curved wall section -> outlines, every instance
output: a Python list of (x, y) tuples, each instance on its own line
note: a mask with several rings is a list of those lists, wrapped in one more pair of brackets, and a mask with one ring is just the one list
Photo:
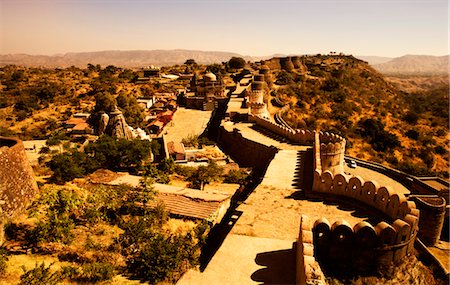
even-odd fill
[[(0, 227), (9, 219), (26, 208), (29, 202), (38, 191), (37, 183), (36, 183), (33, 171), (28, 161), (23, 143), (22, 141), (14, 138), (0, 137)], [(0, 238), (1, 240), (3, 235), (1, 235)]]

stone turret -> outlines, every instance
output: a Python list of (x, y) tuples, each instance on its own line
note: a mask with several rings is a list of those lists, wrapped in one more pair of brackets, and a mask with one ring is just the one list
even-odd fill
[(107, 126), (104, 132), (112, 137), (119, 138), (123, 138), (129, 140), (133, 139), (133, 135), (121, 111), (116, 107), (114, 111), (109, 114), (110, 118)]
[(290, 57), (286, 57), (284, 58), (280, 58), (280, 63), (281, 69), (288, 71), (290, 71), (294, 70), (294, 64), (292, 62)]

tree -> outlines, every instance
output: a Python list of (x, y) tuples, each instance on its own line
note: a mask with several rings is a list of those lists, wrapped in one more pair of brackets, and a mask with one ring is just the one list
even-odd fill
[(232, 69), (239, 69), (244, 67), (246, 62), (245, 61), (243, 58), (239, 57), (232, 57), (228, 62), (228, 67)]
[(218, 164), (214, 161), (210, 161), (207, 166), (202, 166), (204, 165), (199, 166), (195, 172), (190, 176), (188, 180), (192, 182), (192, 187), (198, 189), (203, 190), (207, 183), (208, 184), (214, 181), (217, 181), (222, 174), (223, 172), (223, 168), (217, 165)]
[(184, 64), (187, 65), (195, 65), (193, 66), (197, 65), (197, 64), (194, 59), (187, 59)]
[(76, 178), (80, 178), (85, 174), (85, 170), (82, 164), (84, 162), (85, 158), (84, 154), (76, 152), (73, 155), (68, 153), (63, 154), (59, 154), (53, 157), (52, 160), (47, 163), (47, 166), (53, 171), (52, 180), (57, 183), (61, 184), (66, 181), (70, 181)]
[(96, 104), (94, 108), (94, 112), (97, 113), (103, 111), (108, 113), (114, 111), (115, 107), (117, 104), (116, 100), (113, 95), (112, 95), (108, 92), (100, 92), (95, 95), (95, 98)]
[(119, 107), (122, 111), (127, 123), (133, 127), (142, 127), (145, 119), (145, 115), (143, 112), (142, 107), (138, 104), (137, 100), (134, 96), (130, 94), (126, 94), (125, 92), (121, 92), (116, 99), (117, 103)]

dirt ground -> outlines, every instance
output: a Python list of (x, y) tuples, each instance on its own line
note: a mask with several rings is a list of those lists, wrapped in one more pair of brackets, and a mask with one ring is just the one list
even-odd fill
[(212, 112), (210, 111), (205, 111), (190, 109), (179, 107), (175, 113), (172, 120), (164, 129), (162, 133), (165, 135), (167, 142), (171, 141), (180, 142), (184, 138), (190, 135), (200, 135), (206, 128), (211, 116)]

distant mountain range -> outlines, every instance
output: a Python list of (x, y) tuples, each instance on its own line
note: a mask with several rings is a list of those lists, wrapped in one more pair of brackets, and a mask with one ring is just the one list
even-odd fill
[(68, 53), (61, 55), (48, 56), (40, 55), (16, 54), (0, 55), (0, 65), (15, 64), (15, 65), (49, 67), (69, 67), (71, 66), (84, 67), (89, 63), (94, 64), (99, 64), (102, 66), (112, 65), (124, 67), (143, 67), (151, 65), (160, 66), (167, 66), (179, 64), (183, 64), (188, 59), (193, 59), (200, 64), (204, 64), (219, 63), (230, 60), (233, 56), (238, 57), (242, 57), (246, 60), (258, 60), (256, 58), (229, 52), (207, 51), (185, 50), (177, 49), (179, 50), (153, 50), (131, 51), (107, 51)]
[[(112, 65), (124, 67), (143, 67), (151, 65), (164, 66), (182, 64), (188, 59), (194, 59), (197, 63), (202, 64), (220, 63), (227, 61), (232, 57), (241, 57), (249, 61), (256, 61), (284, 55), (279, 54), (263, 57), (245, 56), (235, 53), (228, 52), (208, 51), (186, 50), (179, 49), (175, 50), (153, 50), (131, 51), (108, 51), (69, 53), (61, 55), (48, 56), (42, 55), (12, 54), (0, 55), (0, 66), (11, 64), (26, 66), (55, 68), (53, 67), (67, 67), (71, 66), (84, 67), (89, 63), (94, 64), (99, 64), (103, 66)], [(356, 57), (366, 61), (381, 73), (390, 74), (448, 74), (448, 68), (449, 56), (406, 55), (401, 57), (396, 58), (373, 56), (358, 56)]]
[(412, 55), (406, 55), (401, 57), (395, 58), (387, 62), (372, 65), (375, 69), (384, 74), (448, 74), (449, 70), (449, 55), (443, 56)]

